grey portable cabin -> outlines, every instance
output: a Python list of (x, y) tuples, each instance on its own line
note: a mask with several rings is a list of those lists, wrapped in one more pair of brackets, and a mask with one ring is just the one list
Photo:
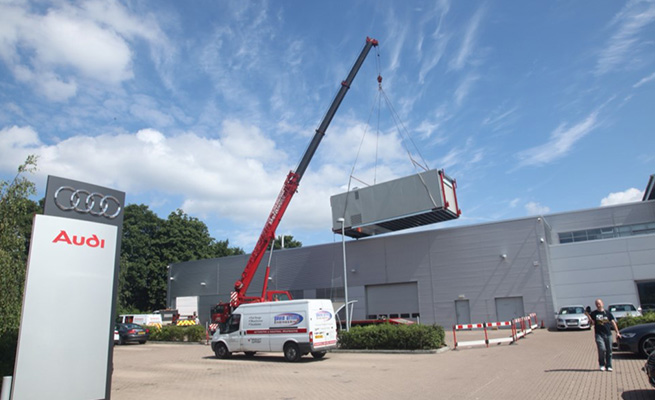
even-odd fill
[[(458, 218), (461, 212), (458, 206), (456, 192), (456, 181), (448, 176), (441, 170), (429, 170), (424, 172), (363, 188), (354, 189), (348, 192), (332, 196), (330, 200), (332, 209), (333, 225), (332, 230), (336, 233), (344, 232), (347, 237), (359, 238), (426, 225)], [(343, 227), (340, 219), (343, 218)]]

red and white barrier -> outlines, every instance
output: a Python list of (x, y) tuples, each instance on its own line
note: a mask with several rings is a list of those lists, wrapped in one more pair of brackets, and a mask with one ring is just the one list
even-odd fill
[[(454, 347), (455, 349), (460, 345), (472, 346), (477, 345), (486, 345), (488, 348), (488, 338), (486, 328), (486, 323), (479, 323), (475, 324), (453, 325), (453, 333), (455, 346)], [(456, 336), (456, 330), (473, 330), (475, 329), (484, 329), (485, 339), (483, 340), (477, 340), (461, 342), (458, 342)]]
[[(484, 345), (488, 348), (490, 343), (494, 343), (498, 344), (505, 343), (513, 344), (519, 339), (524, 337), (538, 327), (538, 322), (536, 313), (532, 313), (527, 316), (516, 318), (510, 321), (489, 322), (470, 324), (453, 325), (454, 350), (461, 346), (469, 346)], [(464, 330), (476, 330), (481, 328), (484, 332), (484, 339), (464, 341), (457, 341), (457, 331)], [(511, 330), (511, 335), (508, 337), (489, 339), (487, 328), (497, 329), (508, 326)]]
[(487, 339), (488, 343), (509, 343), (511, 344), (516, 341), (516, 331), (512, 325), (511, 321), (504, 321), (500, 322), (496, 322), (486, 323), (486, 327), (498, 328), (508, 326), (512, 328), (512, 332), (511, 336), (507, 337), (498, 338), (492, 339)]
[(530, 320), (531, 329), (534, 329), (532, 330), (538, 329), (539, 325), (538, 323), (537, 314), (536, 313), (532, 313), (528, 316)]

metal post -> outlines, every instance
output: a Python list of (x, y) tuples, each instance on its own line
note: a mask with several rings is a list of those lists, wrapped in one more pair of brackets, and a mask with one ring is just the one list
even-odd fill
[(349, 332), (350, 324), (350, 314), (348, 304), (348, 295), (347, 272), (346, 256), (345, 239), (345, 219), (340, 217), (337, 221), (341, 223), (342, 237), (343, 266), (344, 276), (344, 290), (345, 300), (346, 322), (346, 331)]
[(10, 400), (10, 397), (12, 385), (12, 376), (5, 376), (3, 377), (2, 386), (2, 390), (0, 394), (0, 396), (1, 400)]

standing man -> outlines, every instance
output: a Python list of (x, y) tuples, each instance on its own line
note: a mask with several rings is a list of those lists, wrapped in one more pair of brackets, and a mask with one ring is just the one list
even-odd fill
[(612, 326), (617, 333), (617, 338), (621, 337), (615, 318), (610, 312), (604, 309), (604, 305), (602, 299), (598, 299), (595, 301), (596, 309), (590, 313), (591, 318), (591, 322), (594, 326), (595, 337), (598, 353), (598, 358), (601, 371), (612, 371)]

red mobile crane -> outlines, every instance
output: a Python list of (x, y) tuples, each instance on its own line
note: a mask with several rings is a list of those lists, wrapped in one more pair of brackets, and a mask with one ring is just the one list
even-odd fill
[(341, 83), (341, 87), (337, 93), (295, 171), (290, 171), (278, 196), (240, 279), (236, 281), (229, 303), (220, 303), (212, 307), (211, 314), (212, 323), (224, 323), (234, 309), (243, 303), (293, 299), (288, 291), (279, 291), (267, 290), (268, 278), (271, 266), (267, 264), (261, 296), (246, 296), (246, 293), (267, 248), (275, 238), (275, 232), (293, 196), (296, 192), (302, 177), (318, 146), (350, 86), (371, 48), (378, 45), (378, 41), (367, 37), (365, 45), (346, 79)]

